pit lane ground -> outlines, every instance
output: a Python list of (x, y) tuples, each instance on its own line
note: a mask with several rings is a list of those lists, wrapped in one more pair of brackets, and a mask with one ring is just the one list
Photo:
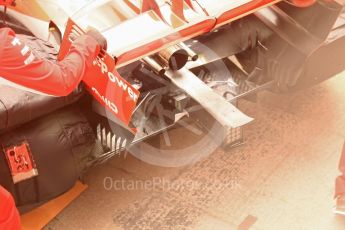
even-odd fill
[[(266, 230), (283, 229), (328, 229), (332, 230), (345, 229), (345, 218), (334, 216), (332, 211), (333, 204), (334, 180), (338, 173), (337, 167), (341, 149), (345, 139), (345, 72), (325, 82), (303, 92), (286, 95), (274, 95), (269, 92), (260, 93), (258, 103), (240, 101), (240, 109), (256, 119), (244, 129), (245, 145), (226, 151), (219, 149), (207, 158), (191, 166), (180, 168), (165, 168), (149, 165), (129, 155), (125, 158), (114, 158), (111, 162), (90, 171), (86, 177), (86, 181), (90, 188), (83, 194), (49, 224), (45, 229), (134, 229), (215, 229), (219, 230), (242, 229)], [(170, 135), (178, 137), (186, 133), (182, 128), (171, 131)], [(110, 178), (115, 184), (109, 190), (109, 184), (105, 187), (104, 178)], [(141, 184), (155, 182), (161, 185), (147, 186)], [(137, 183), (133, 187), (129, 183)]]

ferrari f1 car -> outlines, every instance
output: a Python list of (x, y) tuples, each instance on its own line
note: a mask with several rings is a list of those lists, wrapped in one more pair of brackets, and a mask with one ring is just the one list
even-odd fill
[[(259, 90), (270, 90), (280, 93), (304, 89), (320, 82), (342, 71), (345, 66), (345, 36), (344, 1), (340, 0), (181, 0), (105, 0), (91, 1), (87, 0), (69, 1), (36, 0), (17, 0), (16, 5), (2, 12), (3, 20), (19, 33), (30, 34), (53, 43), (59, 50), (59, 58), (63, 57), (74, 37), (80, 35), (89, 27), (93, 27), (101, 31), (108, 41), (107, 55), (102, 59), (95, 60), (93, 68), (84, 80), (85, 87), (92, 98), (92, 102), (83, 104), (83, 108), (89, 112), (91, 119), (95, 124), (95, 131), (107, 153), (100, 156), (96, 163), (103, 162), (123, 150), (130, 149), (134, 152), (137, 144), (156, 136), (177, 125), (189, 127), (192, 122), (200, 130), (213, 136), (213, 141), (227, 145), (231, 145), (242, 140), (241, 127), (254, 120), (237, 109), (236, 103), (240, 98), (253, 99)], [(48, 98), (43, 106), (47, 106), (54, 98)], [(157, 158), (159, 155), (149, 155), (147, 159)], [(43, 109), (41, 113), (53, 111)]]

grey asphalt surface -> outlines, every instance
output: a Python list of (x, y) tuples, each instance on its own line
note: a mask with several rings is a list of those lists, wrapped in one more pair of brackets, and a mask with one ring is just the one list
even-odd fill
[[(304, 91), (288, 95), (276, 95), (269, 92), (261, 92), (257, 103), (241, 101), (239, 108), (256, 119), (244, 129), (245, 145), (226, 151), (220, 148), (206, 158), (193, 165), (177, 168), (167, 168), (150, 165), (131, 156), (115, 158), (109, 163), (91, 170), (85, 178), (89, 188), (49, 224), (46, 229), (125, 229), (133, 230), (146, 229), (217, 229), (221, 230), (238, 229), (245, 225), (257, 230), (284, 229), (345, 229), (345, 219), (332, 214), (334, 185), (339, 157), (345, 138), (345, 72), (321, 84)], [(177, 129), (168, 134), (173, 137), (186, 134), (184, 129)], [(180, 138), (178, 142), (185, 141)]]

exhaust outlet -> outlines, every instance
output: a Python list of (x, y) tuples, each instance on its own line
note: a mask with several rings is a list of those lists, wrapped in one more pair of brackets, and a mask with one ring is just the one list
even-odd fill
[(172, 46), (167, 48), (163, 50), (158, 53), (158, 56), (161, 61), (163, 65), (168, 67), (172, 70), (178, 70), (182, 68), (187, 64), (189, 55), (188, 55), (187, 51), (183, 49), (178, 45), (174, 45)]
[(151, 69), (155, 72), (160, 76), (163, 76), (165, 74), (166, 70), (161, 64), (160, 64), (152, 57), (147, 56), (142, 59), (144, 63), (151, 67)]
[(196, 61), (199, 57), (198, 58), (198, 54), (195, 53), (192, 49), (188, 47), (185, 43), (182, 42), (178, 45), (180, 45), (182, 49), (186, 50), (186, 51), (191, 59), (192, 61)]

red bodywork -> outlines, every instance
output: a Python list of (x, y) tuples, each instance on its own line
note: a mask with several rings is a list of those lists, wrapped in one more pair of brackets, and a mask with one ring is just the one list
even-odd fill
[[(126, 39), (133, 40), (133, 46), (118, 54), (113, 54), (114, 58), (107, 54), (104, 60), (96, 60), (97, 65), (89, 71), (83, 80), (88, 87), (88, 89), (93, 96), (114, 115), (125, 124), (129, 123), (133, 111), (140, 93), (120, 76), (115, 68), (126, 65), (141, 58), (158, 52), (166, 47), (192, 38), (200, 35), (208, 33), (217, 28), (240, 18), (251, 13), (260, 8), (279, 2), (279, 0), (254, 0), (240, 6), (228, 10), (224, 9), (218, 16), (210, 15), (206, 12), (202, 14), (198, 13), (200, 16), (195, 23), (190, 23), (184, 16), (185, 6), (193, 9), (192, 1), (175, 0), (165, 4), (171, 6), (171, 12), (180, 17), (185, 23), (184, 25), (176, 28), (166, 22), (169, 21), (164, 17), (161, 11), (163, 6), (159, 7), (154, 0), (146, 0), (142, 2), (141, 8), (136, 8), (130, 1), (126, 1), (128, 6), (135, 12), (145, 14), (150, 13), (147, 11), (153, 11), (162, 22), (166, 24), (166, 28), (171, 28), (171, 32), (163, 36), (154, 36), (157, 31), (151, 31), (154, 38), (148, 40), (142, 44), (136, 45), (139, 38), (129, 35), (133, 27), (128, 28), (124, 27), (125, 33), (118, 33), (114, 32), (111, 36), (125, 36)], [(66, 29), (62, 45), (60, 51), (60, 60), (69, 49), (71, 42), (68, 35), (72, 32), (72, 27), (76, 25), (70, 20)], [(140, 14), (139, 16), (129, 20), (140, 20)], [(152, 18), (153, 24), (158, 18)], [(117, 83), (121, 82), (122, 87)]]
[[(105, 107), (122, 122), (127, 126), (129, 122), (139, 96), (139, 91), (119, 75), (115, 68), (115, 60), (110, 55), (106, 54), (102, 59), (98, 58), (94, 59), (93, 64), (89, 67), (87, 72), (84, 74), (83, 81), (87, 87), (88, 91), (93, 95), (95, 99)], [(69, 36), (75, 31), (79, 31), (83, 33), (82, 29), (75, 24), (72, 20), (69, 20), (65, 32), (58, 59), (63, 60), (73, 44)]]
[[(217, 28), (230, 22), (245, 16), (263, 7), (279, 2), (281, 0), (255, 0), (241, 6), (228, 10), (224, 10), (220, 16), (206, 15), (200, 15), (201, 20), (203, 17), (204, 19), (195, 24), (190, 24), (184, 16), (183, 7), (183, 0), (173, 0), (171, 4), (171, 10), (186, 22), (186, 27), (179, 29), (178, 28), (170, 34), (152, 41), (123, 53), (116, 57), (117, 61), (117, 66), (122, 66), (147, 55), (158, 51), (164, 48), (168, 44), (173, 44), (177, 41), (184, 41), (200, 35), (208, 33)], [(143, 1), (146, 3), (145, 8), (134, 10), (144, 12), (152, 9), (157, 15), (161, 17), (161, 13), (160, 8), (158, 8), (153, 4), (154, 0)], [(191, 5), (190, 1), (184, 1), (189, 6)]]
[[(96, 46), (93, 40), (82, 35), (73, 47), (66, 36), (63, 42), (60, 55), (60, 62), (57, 65), (40, 59), (30, 60), (30, 51), (22, 55), (25, 46), (21, 44), (13, 46), (14, 33), (2, 32), (0, 39), (6, 46), (1, 47), (0, 74), (9, 80), (23, 86), (52, 95), (62, 96), (72, 91), (79, 81), (78, 77), (82, 76), (92, 95), (102, 104), (110, 110), (121, 121), (128, 124), (140, 93), (120, 76), (115, 68), (123, 66), (147, 56), (158, 52), (169, 46), (209, 32), (221, 26), (229, 23), (262, 8), (276, 3), (281, 0), (253, 0), (248, 2), (244, 1), (236, 7), (226, 7), (219, 9), (213, 14), (211, 10), (196, 1), (184, 0), (172, 0), (159, 7), (155, 0), (144, 0), (140, 9), (126, 1), (128, 6), (135, 12), (144, 14), (150, 11), (154, 12), (171, 32), (162, 36), (153, 36), (153, 38), (139, 44), (140, 38), (122, 33), (112, 34), (118, 37), (124, 36), (125, 39), (133, 40), (130, 46), (118, 53), (106, 56), (104, 60), (95, 60)], [(174, 14), (185, 23), (181, 26), (175, 27), (169, 24), (161, 11), (163, 6), (169, 6), (172, 14)], [(192, 21), (185, 15), (186, 8), (192, 9), (198, 15), (196, 20)], [(310, 5), (315, 0), (292, 0), (298, 6)], [(195, 2), (202, 8), (204, 12), (197, 11), (194, 6)], [(2, 4), (13, 4), (14, 1), (6, 0)], [(141, 15), (137, 17), (129, 20), (139, 20)], [(68, 53), (66, 61), (61, 59)], [(124, 27), (129, 33), (131, 28)], [(89, 63), (88, 67), (82, 63)], [(152, 22), (157, 19), (152, 18)], [(24, 63), (29, 60), (29, 64)]]
[(0, 3), (0, 5), (11, 6), (13, 6), (15, 4), (15, 0), (1, 0)]
[(312, 5), (317, 1), (315, 0), (291, 0), (290, 2), (297, 7), (302, 7), (300, 8), (308, 7)]

